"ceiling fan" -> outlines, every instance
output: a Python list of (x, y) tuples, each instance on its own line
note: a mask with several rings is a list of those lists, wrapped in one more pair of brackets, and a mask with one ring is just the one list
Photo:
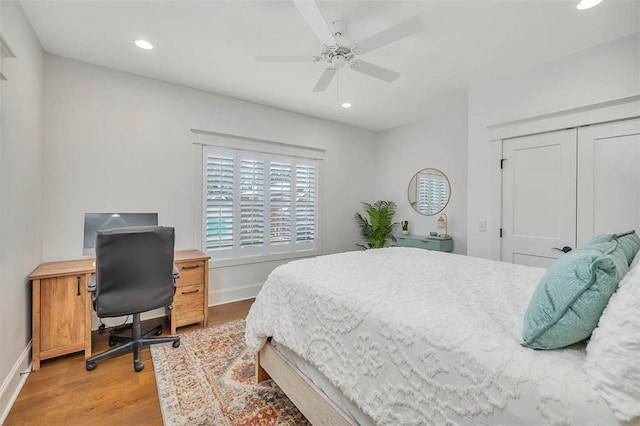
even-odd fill
[(315, 0), (294, 0), (293, 2), (311, 29), (323, 45), (319, 56), (256, 56), (256, 61), (265, 63), (286, 62), (326, 62), (330, 64), (322, 73), (312, 92), (324, 92), (338, 70), (347, 64), (354, 70), (384, 81), (393, 82), (401, 75), (397, 72), (356, 58), (357, 56), (374, 50), (415, 34), (423, 30), (424, 25), (420, 18), (416, 16), (380, 32), (358, 43), (355, 43), (343, 35), (347, 25), (341, 21), (334, 21), (330, 26), (326, 21)]

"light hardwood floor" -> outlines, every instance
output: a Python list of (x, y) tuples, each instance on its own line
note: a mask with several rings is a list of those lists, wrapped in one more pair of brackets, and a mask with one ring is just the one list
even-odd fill
[[(83, 352), (43, 361), (38, 371), (31, 373), (12, 408), (4, 424), (13, 425), (162, 425), (162, 420), (153, 366), (149, 349), (144, 348), (141, 358), (146, 367), (139, 373), (134, 372), (131, 354), (99, 362), (97, 368), (91, 372), (86, 372)], [(253, 299), (209, 308), (209, 325), (245, 318), (252, 303)], [(92, 337), (92, 350), (94, 354), (108, 349), (108, 331), (100, 332), (95, 331)], [(143, 331), (162, 322), (165, 336), (170, 327), (166, 319), (156, 319), (143, 322)], [(178, 329), (178, 334), (200, 328), (197, 326), (189, 326)]]

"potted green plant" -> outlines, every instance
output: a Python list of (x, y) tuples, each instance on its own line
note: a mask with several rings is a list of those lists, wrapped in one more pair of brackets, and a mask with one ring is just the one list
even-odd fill
[(396, 212), (396, 204), (392, 201), (384, 201), (380, 200), (372, 204), (364, 202), (362, 204), (369, 218), (364, 217), (358, 212), (355, 213), (354, 218), (360, 227), (362, 237), (366, 240), (366, 245), (362, 244), (356, 244), (366, 249), (379, 248), (383, 248), (388, 240), (396, 242), (396, 237), (392, 234), (394, 227), (399, 224), (393, 221), (393, 217)]
[(401, 224), (402, 230), (401, 228), (402, 235), (408, 235), (409, 233), (409, 228), (408, 230), (409, 222), (406, 220), (405, 220), (401, 222)]

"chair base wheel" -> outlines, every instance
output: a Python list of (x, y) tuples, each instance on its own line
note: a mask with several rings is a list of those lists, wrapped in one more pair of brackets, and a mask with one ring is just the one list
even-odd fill
[(116, 342), (110, 337), (108, 341), (108, 345), (111, 347), (115, 346), (118, 343)]
[(144, 368), (144, 364), (141, 362), (134, 362), (134, 370), (137, 372), (139, 372), (143, 370)]
[(89, 361), (87, 362), (86, 363), (86, 370), (89, 371), (93, 371), (97, 366), (98, 365), (94, 362)]
[(174, 348), (178, 348), (180, 345), (180, 341), (176, 341), (172, 343), (172, 347)]
[(154, 334), (157, 336), (161, 335), (163, 331), (162, 329), (158, 329)]

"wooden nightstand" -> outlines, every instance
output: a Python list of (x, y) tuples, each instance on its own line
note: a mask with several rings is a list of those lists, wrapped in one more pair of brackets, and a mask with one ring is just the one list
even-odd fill
[(451, 252), (453, 249), (453, 241), (450, 237), (444, 238), (427, 236), (407, 235), (396, 236), (397, 240), (397, 246), (421, 248), (430, 250), (446, 252)]

